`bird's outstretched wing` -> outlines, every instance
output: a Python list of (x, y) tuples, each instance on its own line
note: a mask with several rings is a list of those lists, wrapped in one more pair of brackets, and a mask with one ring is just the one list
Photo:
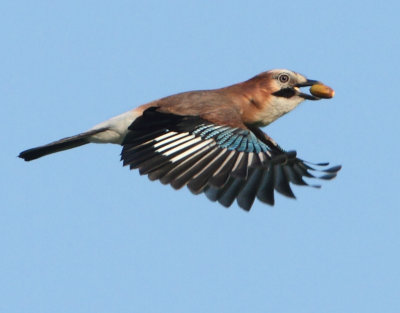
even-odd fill
[[(287, 152), (283, 150), (267, 137), (262, 131), (257, 128), (251, 130), (218, 125), (196, 116), (183, 116), (167, 113), (158, 112), (156, 108), (149, 108), (129, 126), (129, 130), (122, 144), (121, 160), (132, 169), (138, 168), (142, 175), (147, 174), (151, 180), (159, 180), (165, 184), (171, 184), (176, 190), (186, 185), (195, 194), (204, 192), (210, 200), (219, 202), (228, 208), (236, 198), (240, 207), (246, 210), (250, 209), (256, 197), (261, 201), (273, 205), (274, 201), (274, 189), (285, 196), (295, 198), (289, 183), (300, 185), (309, 185), (302, 177), (326, 179), (333, 179), (341, 166), (326, 168), (327, 164), (316, 164), (319, 170), (313, 167), (308, 163), (296, 157), (296, 152)], [(318, 170), (323, 173), (319, 178), (311, 173)]]

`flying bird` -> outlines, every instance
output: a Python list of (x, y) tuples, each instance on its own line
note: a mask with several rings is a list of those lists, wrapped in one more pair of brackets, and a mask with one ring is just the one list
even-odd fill
[[(315, 80), (310, 80), (298, 73), (284, 69), (276, 69), (261, 73), (246, 81), (219, 89), (192, 91), (176, 94), (147, 103), (101, 123), (85, 132), (21, 152), (18, 156), (26, 161), (30, 161), (46, 155), (91, 143), (112, 143), (122, 145), (121, 159), (124, 166), (139, 170), (142, 175), (146, 174), (152, 180), (159, 180), (164, 184), (170, 184), (173, 188), (178, 189), (186, 185), (194, 194), (205, 193), (210, 200), (216, 201), (228, 208), (236, 199), (239, 206), (245, 210), (250, 210), (255, 198), (270, 205), (274, 205), (274, 190), (288, 197), (295, 198), (290, 184), (320, 187), (319, 185), (309, 185), (303, 178), (333, 179), (342, 166), (328, 167), (328, 163), (313, 164), (298, 158), (295, 151), (285, 151), (270, 137), (260, 129), (292, 110), (305, 100), (317, 100), (334, 97), (334, 90)], [(300, 87), (310, 87), (310, 94), (302, 91)]]

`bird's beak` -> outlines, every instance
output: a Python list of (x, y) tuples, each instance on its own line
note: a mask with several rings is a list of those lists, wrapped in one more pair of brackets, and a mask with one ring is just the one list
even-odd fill
[(307, 80), (306, 82), (300, 83), (295, 86), (298, 87), (306, 87), (311, 86), (317, 84), (321, 84), (321, 82), (314, 80)]
[(300, 88), (303, 87), (309, 87), (314, 85), (321, 84), (319, 81), (313, 80), (307, 80), (307, 81), (302, 83), (296, 84), (294, 88), (296, 91), (297, 95), (305, 99), (310, 100), (318, 100), (322, 99), (313, 95), (307, 94), (300, 91)]
[[(313, 100), (319, 100), (322, 98), (328, 99), (333, 97), (334, 95), (334, 90), (331, 88), (318, 81), (314, 80), (307, 80), (306, 82), (300, 83), (295, 85), (294, 90), (295, 90), (297, 95), (304, 98), (304, 99)], [(300, 91), (301, 86), (302, 87), (311, 87), (310, 90), (310, 94), (304, 93)]]

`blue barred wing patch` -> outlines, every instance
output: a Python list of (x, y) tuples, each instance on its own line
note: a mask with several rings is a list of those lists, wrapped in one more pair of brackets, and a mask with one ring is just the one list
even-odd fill
[(201, 137), (204, 139), (214, 139), (221, 148), (225, 148), (231, 151), (235, 150), (239, 152), (256, 153), (264, 152), (270, 155), (270, 150), (268, 146), (264, 143), (259, 140), (251, 131), (243, 129), (227, 127), (220, 126), (212, 124), (201, 124), (194, 129), (192, 133)]

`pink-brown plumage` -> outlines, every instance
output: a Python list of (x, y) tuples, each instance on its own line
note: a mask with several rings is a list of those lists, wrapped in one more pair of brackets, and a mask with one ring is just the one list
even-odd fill
[[(213, 201), (218, 201), (223, 205), (229, 207), (236, 198), (239, 206), (246, 210), (250, 210), (256, 196), (260, 201), (270, 204), (274, 204), (274, 190), (290, 197), (295, 197), (288, 182), (299, 185), (308, 185), (302, 177), (315, 177), (310, 173), (315, 170), (302, 160), (297, 158), (295, 152), (287, 152), (279, 147), (277, 143), (258, 127), (267, 125), (295, 108), (306, 99), (319, 100), (317, 96), (301, 92), (300, 88), (319, 84), (313, 91), (322, 89), (320, 82), (309, 80), (300, 74), (287, 70), (272, 70), (258, 75), (246, 81), (218, 89), (192, 91), (176, 94), (147, 103), (95, 126), (86, 132), (21, 152), (19, 156), (27, 161), (92, 142), (97, 143), (114, 143), (123, 145), (121, 160), (132, 169), (138, 168), (141, 173), (177, 188), (187, 185), (194, 194), (203, 192)], [(323, 175), (319, 178), (328, 179), (334, 178), (341, 167), (323, 168), (328, 164), (320, 164)]]

